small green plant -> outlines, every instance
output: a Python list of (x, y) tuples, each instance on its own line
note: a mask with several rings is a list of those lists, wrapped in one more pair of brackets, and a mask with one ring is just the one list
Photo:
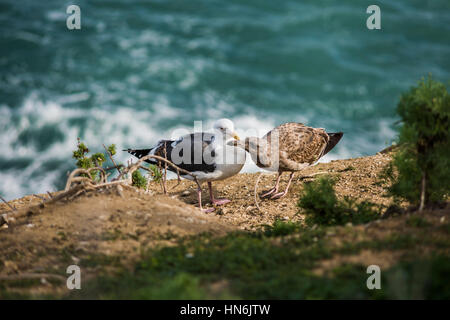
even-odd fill
[(153, 181), (158, 182), (160, 182), (162, 178), (162, 173), (158, 166), (151, 164), (147, 167), (150, 169), (151, 176)]
[(328, 177), (323, 177), (306, 185), (303, 192), (298, 201), (298, 206), (306, 211), (306, 216), (305, 221), (307, 225), (342, 225), (350, 222), (354, 224), (360, 224), (369, 222), (380, 217), (375, 205), (368, 202), (358, 202), (346, 196), (342, 201), (338, 199), (334, 190), (335, 180)]
[(107, 151), (111, 154), (109, 155), (114, 156), (116, 153), (116, 145), (114, 144), (110, 144), (112, 145), (108, 146)]
[(147, 185), (147, 178), (144, 177), (139, 170), (137, 170), (132, 173), (132, 185), (138, 188), (145, 189)]
[[(73, 158), (77, 159), (76, 165), (78, 168), (87, 169), (98, 167), (102, 167), (106, 159), (105, 155), (102, 153), (95, 153), (88, 157), (89, 150), (85, 143), (81, 142), (78, 137), (77, 149), (73, 153)], [(99, 170), (92, 170), (90, 174), (94, 180), (99, 180)]]
[(450, 182), (450, 96), (444, 84), (434, 80), (430, 76), (427, 80), (423, 79), (409, 91), (403, 94), (397, 107), (397, 111), (401, 118), (403, 124), (400, 130), (398, 140), (399, 149), (394, 155), (392, 163), (384, 170), (384, 177), (391, 183), (387, 191), (397, 199), (404, 199), (418, 206), (420, 211), (427, 205), (444, 201), (449, 196)]
[[(138, 170), (137, 170), (133, 172), (132, 177), (132, 185), (142, 189), (145, 189), (148, 183), (148, 179)], [(155, 165), (151, 164), (147, 167), (149, 170), (149, 174), (152, 180), (156, 182), (160, 182), (162, 178), (162, 173), (160, 169)]]
[[(89, 155), (89, 149), (85, 143), (83, 143), (78, 137), (77, 148), (73, 153), (73, 156), (76, 160), (76, 167), (84, 169), (88, 169), (97, 167), (105, 169), (103, 166), (109, 156), (114, 165), (119, 170), (123, 168), (123, 164), (118, 164), (113, 160), (113, 156), (116, 155), (116, 145), (114, 144), (109, 145), (108, 147), (104, 146), (106, 154), (100, 152)], [(132, 185), (139, 188), (146, 188), (147, 184), (147, 179), (138, 169), (132, 173)], [(150, 175), (154, 181), (158, 182), (162, 179), (162, 174), (159, 168), (155, 165), (149, 165)], [(91, 170), (90, 173), (93, 179), (98, 181), (100, 176), (99, 170)], [(85, 173), (83, 176), (87, 176)]]

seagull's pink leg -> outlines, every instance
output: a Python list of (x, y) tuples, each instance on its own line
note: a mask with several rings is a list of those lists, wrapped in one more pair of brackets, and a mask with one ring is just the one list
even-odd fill
[(197, 191), (199, 207), (201, 211), (207, 213), (212, 212), (216, 209), (213, 208), (205, 209), (202, 208), (202, 202), (201, 198), (202, 190), (200, 185), (198, 185), (198, 187)]
[(291, 172), (287, 185), (285, 191), (271, 195), (271, 199), (279, 199), (285, 196), (286, 196), (287, 193), (294, 176), (294, 172)]
[(277, 192), (279, 187), (279, 184), (282, 172), (278, 172), (278, 176), (277, 177), (275, 186), (267, 192), (261, 195), (261, 198), (263, 198), (268, 196), (272, 194)]
[(208, 183), (210, 198), (211, 203), (215, 205), (222, 205), (231, 202), (231, 200), (227, 199), (215, 199), (214, 196), (212, 188), (212, 184), (213, 183), (209, 182)]

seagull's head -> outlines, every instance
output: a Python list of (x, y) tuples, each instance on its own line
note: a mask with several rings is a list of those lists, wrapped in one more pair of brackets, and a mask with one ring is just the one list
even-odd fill
[(242, 148), (246, 150), (248, 152), (252, 154), (257, 154), (259, 150), (263, 150), (267, 147), (267, 143), (266, 140), (256, 137), (247, 137), (243, 140), (234, 140), (227, 143), (228, 145)]
[(226, 143), (230, 146), (239, 147), (250, 153), (251, 157), (252, 157), (253, 161), (259, 165), (260, 163), (265, 164), (270, 164), (271, 167), (270, 149), (268, 149), (268, 143), (266, 139), (255, 137), (247, 137), (243, 140), (232, 140)]
[(220, 119), (215, 122), (213, 128), (214, 129), (220, 132), (224, 137), (229, 138), (233, 138), (236, 140), (240, 140), (239, 136), (238, 136), (234, 130), (234, 125), (232, 121), (224, 118), (225, 119)]

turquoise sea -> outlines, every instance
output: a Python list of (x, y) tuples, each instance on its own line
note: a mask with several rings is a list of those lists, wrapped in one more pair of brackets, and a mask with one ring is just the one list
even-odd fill
[[(323, 161), (374, 154), (395, 139), (396, 107), (400, 94), (429, 73), (442, 82), (450, 80), (450, 0), (399, 0), (381, 1), (347, 0), (274, 1), (256, 0), (150, 0), (84, 0), (64, 1), (0, 0), (0, 194), (7, 199), (29, 194), (55, 190), (64, 184), (67, 171), (75, 167), (71, 154), (78, 136), (93, 150), (102, 151), (102, 144), (115, 143), (119, 148), (150, 146), (161, 138), (169, 137), (179, 128), (193, 130), (193, 121), (203, 121), (206, 129), (216, 118), (227, 117), (234, 121), (238, 132), (243, 135), (256, 128), (260, 134), (283, 122), (297, 121), (332, 131), (345, 131), (344, 139)], [(81, 30), (68, 30), (66, 26), (66, 7), (76, 3), (81, 9)], [(366, 7), (376, 3), (381, 9), (381, 30), (368, 30)], [(119, 152), (119, 160), (124, 161), (130, 157)], [(243, 169), (251, 171), (256, 169), (250, 164)]]

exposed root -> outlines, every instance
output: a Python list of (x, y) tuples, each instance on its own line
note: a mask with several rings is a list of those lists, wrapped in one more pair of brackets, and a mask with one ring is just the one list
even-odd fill
[[(106, 172), (105, 172), (103, 168), (99, 167), (92, 167), (94, 168), (85, 169), (79, 168), (72, 171), (68, 178), (64, 191), (68, 191), (73, 183), (76, 182), (94, 182), (94, 180), (91, 174), (91, 170), (92, 171), (98, 170), (101, 174), (100, 182), (105, 183), (107, 178)], [(80, 174), (82, 174), (87, 175), (84, 177), (77, 177), (75, 176)]]

